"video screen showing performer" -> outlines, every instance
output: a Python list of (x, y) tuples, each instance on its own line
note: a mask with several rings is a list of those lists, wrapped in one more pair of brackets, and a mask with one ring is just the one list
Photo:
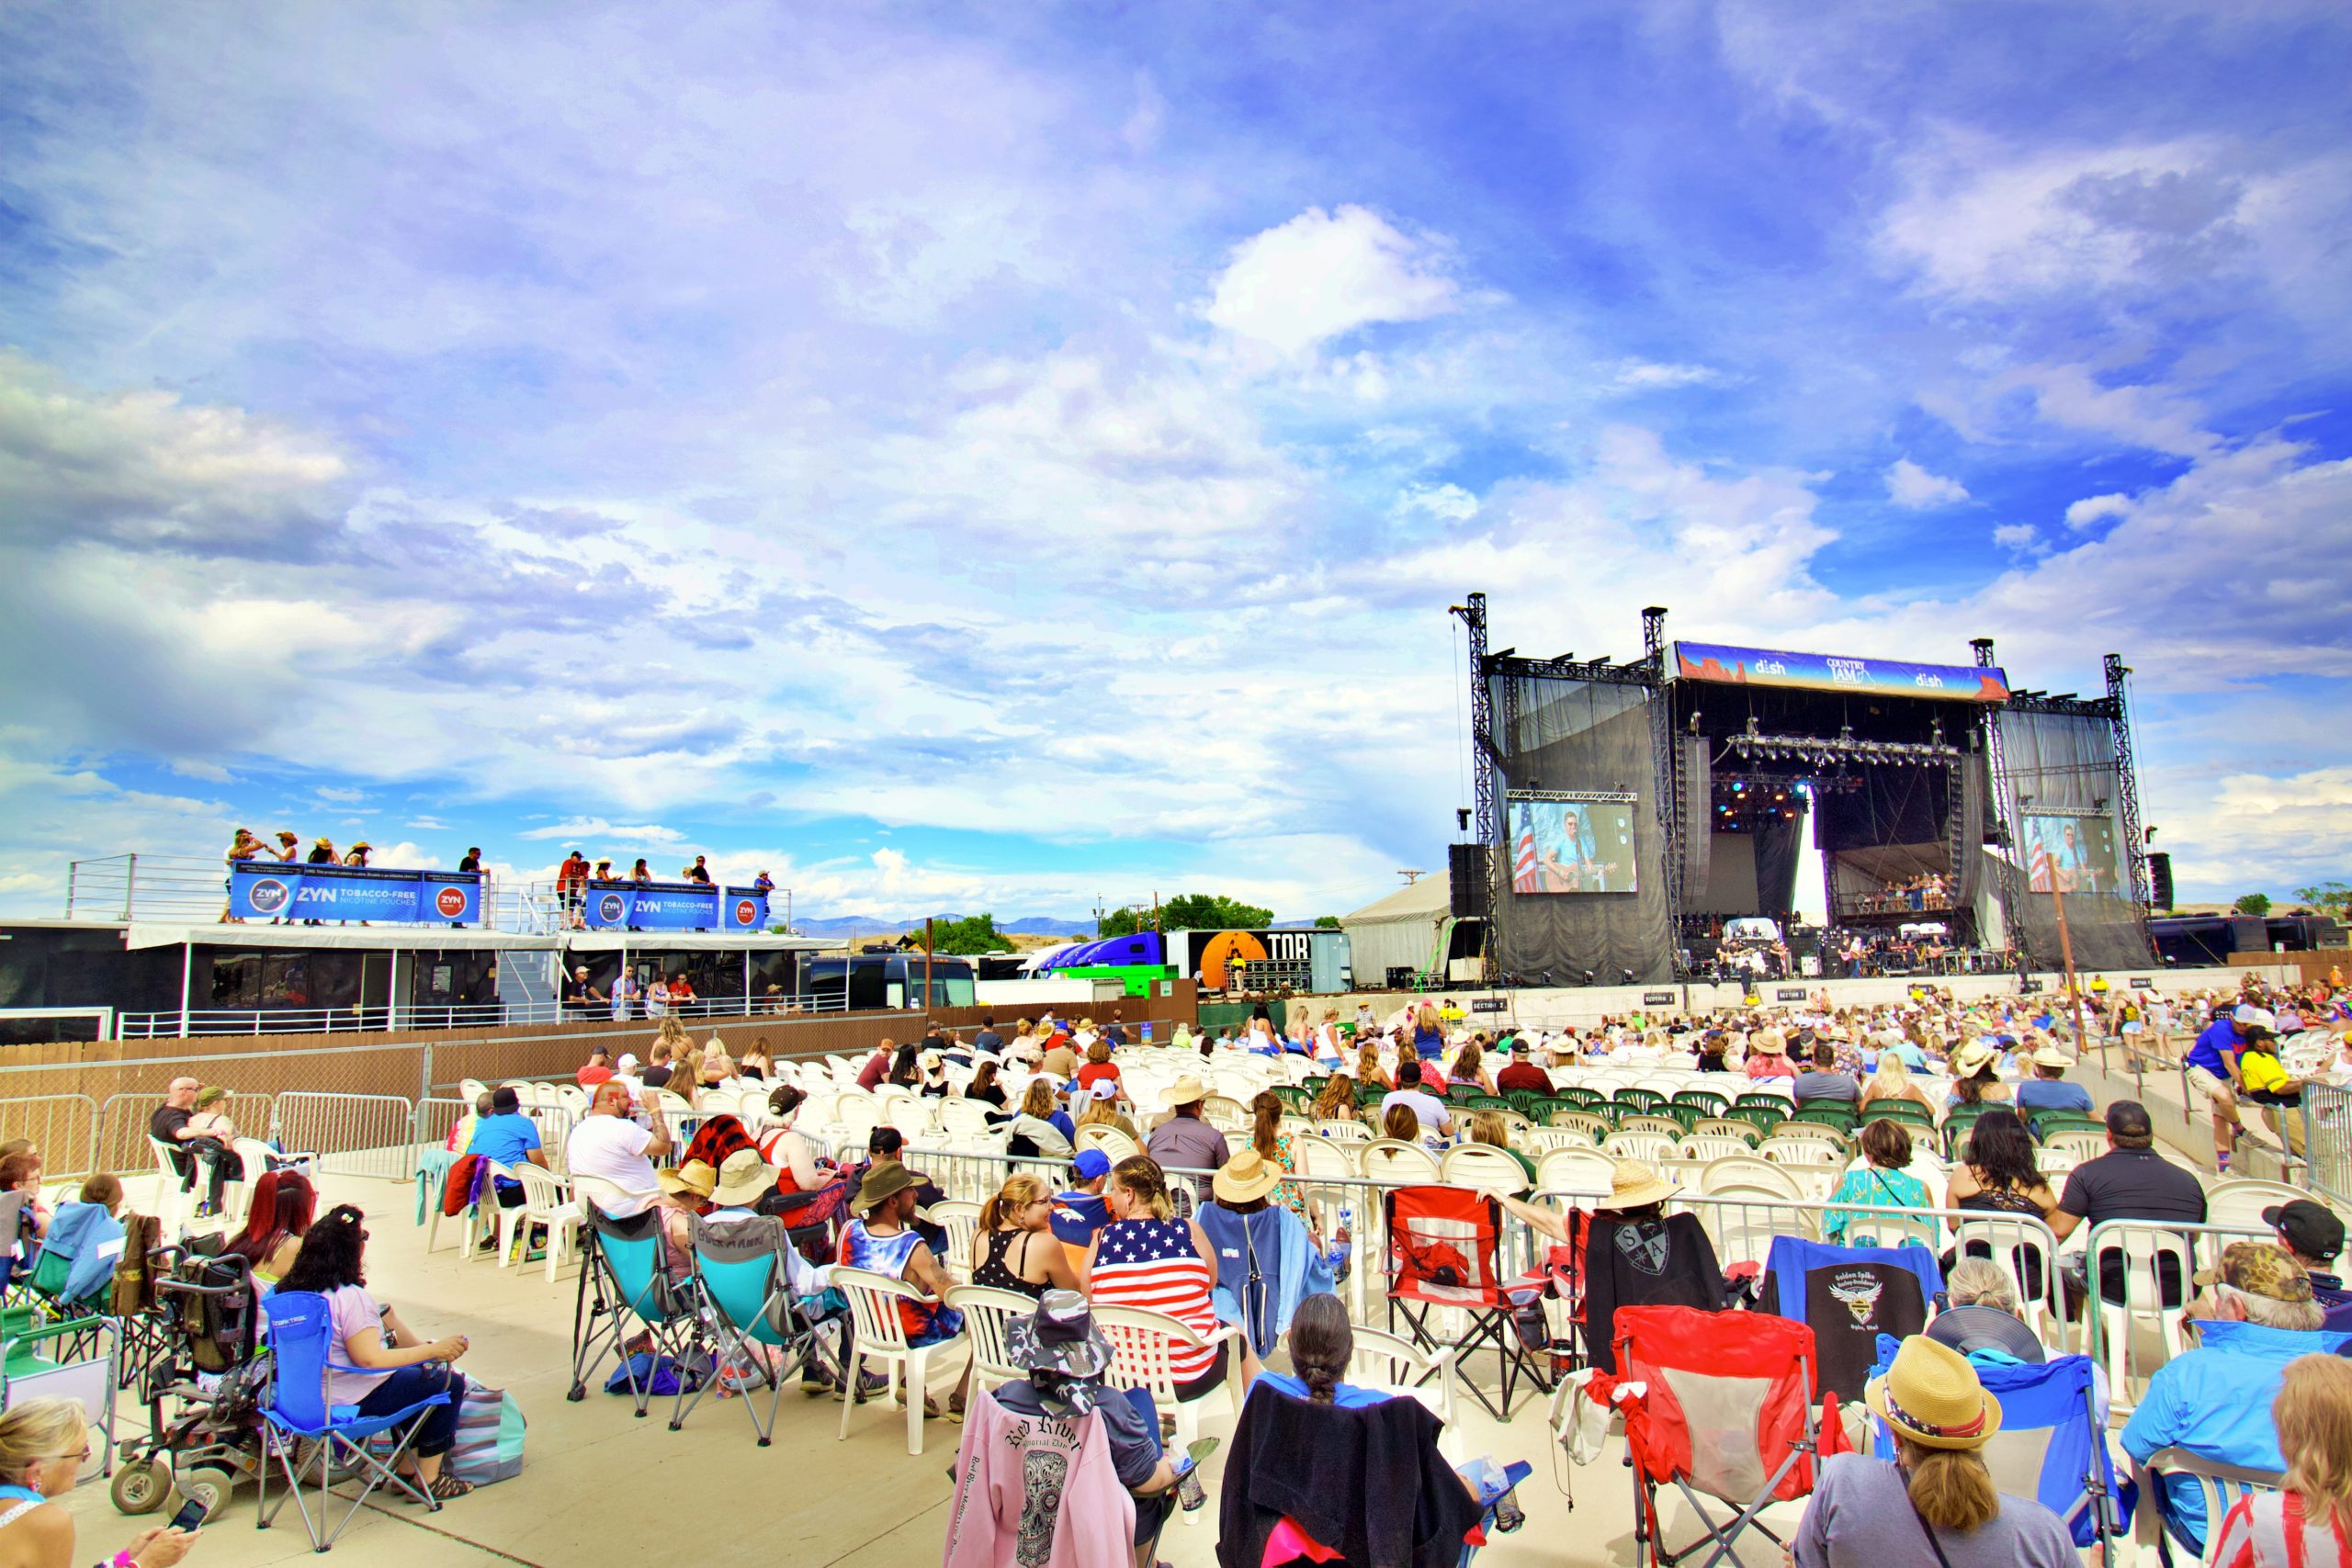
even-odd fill
[(2030, 890), (2034, 893), (2060, 892), (2068, 895), (2111, 895), (2120, 891), (2113, 823), (2104, 817), (2027, 816), (2021, 820)]
[(1513, 797), (1509, 803), (1513, 889), (1521, 894), (1626, 893), (1637, 891), (1632, 806), (1615, 801), (1587, 802)]

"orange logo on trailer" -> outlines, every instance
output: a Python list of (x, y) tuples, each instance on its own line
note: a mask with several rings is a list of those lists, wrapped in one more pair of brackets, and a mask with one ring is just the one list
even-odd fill
[(1227, 968), (1232, 964), (1262, 961), (1268, 956), (1263, 944), (1250, 932), (1229, 931), (1220, 932), (1210, 940), (1204, 951), (1200, 967), (1201, 983), (1214, 989), (1227, 987)]

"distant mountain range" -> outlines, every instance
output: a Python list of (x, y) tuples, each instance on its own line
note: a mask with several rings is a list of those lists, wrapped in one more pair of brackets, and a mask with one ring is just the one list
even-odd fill
[[(804, 935), (829, 939), (856, 937), (886, 938), (922, 930), (922, 919), (891, 920), (881, 917), (850, 915), (832, 918), (796, 918), (795, 928)], [(998, 929), (1012, 935), (1091, 936), (1096, 929), (1093, 918), (1033, 917), (997, 922)], [(932, 917), (942, 923), (963, 918), (950, 912)]]

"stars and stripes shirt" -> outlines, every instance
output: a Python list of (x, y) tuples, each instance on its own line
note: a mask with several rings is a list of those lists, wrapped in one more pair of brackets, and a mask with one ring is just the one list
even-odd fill
[[(1214, 1277), (1194, 1248), (1191, 1227), (1186, 1221), (1129, 1219), (1112, 1222), (1101, 1231), (1091, 1274), (1091, 1298), (1097, 1305), (1140, 1307), (1169, 1314), (1204, 1336), (1215, 1334), (1218, 1324), (1210, 1297)], [(1170, 1360), (1178, 1381), (1190, 1382), (1210, 1372), (1216, 1359), (1214, 1348), (1173, 1348)]]

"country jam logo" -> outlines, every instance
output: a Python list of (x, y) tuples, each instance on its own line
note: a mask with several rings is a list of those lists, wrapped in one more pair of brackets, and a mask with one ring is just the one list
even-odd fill
[(598, 919), (605, 923), (620, 921), (624, 917), (626, 906), (624, 897), (616, 893), (605, 893), (599, 897), (597, 907)]
[(738, 899), (734, 908), (734, 922), (739, 926), (748, 927), (755, 922), (757, 910), (755, 902), (750, 898)]
[(252, 908), (260, 914), (269, 915), (280, 912), (291, 900), (291, 892), (287, 884), (275, 878), (263, 878), (249, 884), (247, 896)]
[(1833, 683), (1860, 685), (1868, 682), (1868, 665), (1864, 660), (1829, 657), (1826, 660)]
[(462, 915), (466, 906), (466, 896), (461, 888), (455, 886), (443, 886), (435, 893), (435, 905), (436, 909), (443, 917), (454, 919)]

